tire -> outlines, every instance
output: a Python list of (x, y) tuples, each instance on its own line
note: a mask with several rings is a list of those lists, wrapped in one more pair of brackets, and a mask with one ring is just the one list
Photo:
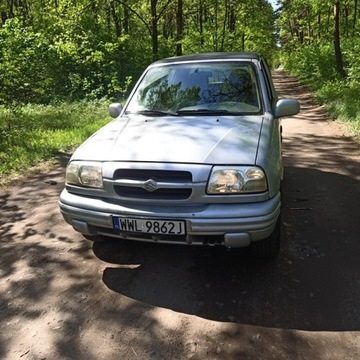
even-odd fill
[(252, 242), (251, 247), (251, 252), (252, 256), (259, 258), (275, 258), (278, 254), (280, 249), (281, 235), (281, 213), (278, 217), (276, 225), (274, 230), (272, 234), (267, 238), (263, 240), (257, 241)]

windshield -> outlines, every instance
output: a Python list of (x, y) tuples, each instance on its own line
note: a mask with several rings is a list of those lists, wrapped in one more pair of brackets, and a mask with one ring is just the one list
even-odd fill
[(162, 114), (197, 113), (206, 112), (210, 114), (227, 113), (235, 113), (258, 114), (261, 110), (260, 93), (253, 63), (237, 62), (215, 62), (213, 63), (193, 63), (164, 65), (150, 68), (140, 83), (126, 108), (126, 112), (137, 113)]

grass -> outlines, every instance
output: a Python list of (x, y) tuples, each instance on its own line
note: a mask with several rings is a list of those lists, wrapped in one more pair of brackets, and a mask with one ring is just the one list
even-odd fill
[(108, 103), (104, 101), (98, 102), (90, 102), (70, 103), (42, 106), (44, 105), (30, 105), (18, 108), (10, 109), (0, 108), (0, 172), (1, 176), (12, 176), (20, 174), (30, 167), (51, 159), (62, 153), (70, 153), (87, 138), (98, 129), (112, 119), (108, 115)]
[(348, 128), (356, 137), (360, 137), (360, 84), (357, 82), (344, 82), (336, 81), (338, 82), (324, 83), (315, 93), (317, 98), (320, 103), (325, 104), (326, 109), (333, 118), (345, 124)]

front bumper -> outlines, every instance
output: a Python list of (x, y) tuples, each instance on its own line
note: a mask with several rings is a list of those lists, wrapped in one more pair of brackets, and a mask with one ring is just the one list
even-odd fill
[[(144, 241), (180, 244), (220, 244), (229, 247), (242, 247), (250, 245), (252, 241), (257, 241), (265, 239), (273, 232), (280, 213), (280, 193), (266, 201), (253, 203), (231, 204), (208, 204), (188, 206), (151, 205), (120, 205), (104, 199), (85, 197), (71, 193), (64, 189), (60, 196), (60, 210), (65, 220), (77, 231), (85, 235), (94, 236), (100, 235)], [(157, 220), (167, 219), (184, 220), (186, 224), (186, 236), (171, 236), (167, 235), (128, 233), (115, 231), (113, 225), (113, 216)]]

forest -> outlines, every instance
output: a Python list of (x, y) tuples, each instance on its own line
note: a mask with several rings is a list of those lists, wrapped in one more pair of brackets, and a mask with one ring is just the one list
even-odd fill
[[(28, 134), (35, 129), (43, 128), (43, 133), (33, 140), (33, 147), (37, 148), (41, 142), (47, 143), (45, 133), (52, 126), (57, 132), (70, 127), (74, 121), (64, 120), (78, 111), (69, 109), (83, 109), (83, 121), (92, 127), (82, 135), (87, 136), (96, 126), (95, 121), (88, 121), (96, 115), (101, 123), (105, 123), (104, 116), (97, 112), (111, 101), (124, 99), (138, 77), (149, 63), (157, 59), (185, 54), (214, 51), (255, 51), (264, 54), (273, 68), (281, 66), (298, 77), (314, 91), (319, 102), (325, 103), (334, 116), (350, 121), (354, 129), (360, 129), (360, 118), (357, 101), (360, 97), (360, 69), (358, 55), (360, 48), (360, 25), (358, 0), (278, 0), (274, 9), (268, 0), (0, 0), (0, 159), (3, 163), (6, 156), (5, 149), (19, 152), (11, 162), (0, 170), (4, 172), (20, 167), (28, 152), (37, 152), (33, 148), (19, 149), (22, 129)], [(83, 138), (76, 135), (70, 143), (56, 142), (42, 156), (49, 156), (60, 149), (76, 145)], [(84, 130), (85, 125), (78, 122), (80, 128)], [(52, 121), (43, 121), (51, 116)]]

